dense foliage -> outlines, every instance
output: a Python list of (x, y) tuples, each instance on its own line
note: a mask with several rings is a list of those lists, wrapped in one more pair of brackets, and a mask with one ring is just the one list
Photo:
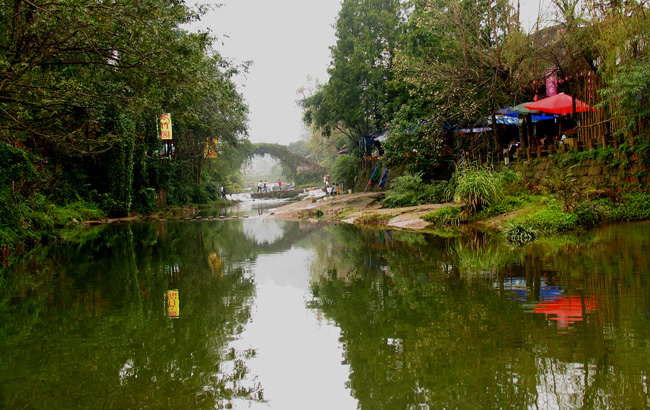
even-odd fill
[(420, 174), (408, 174), (397, 177), (393, 182), (392, 188), (387, 194), (382, 203), (389, 207), (411, 206), (429, 203), (441, 203), (447, 201), (447, 182), (442, 182), (427, 184), (424, 183)]
[(544, 97), (548, 74), (552, 73), (556, 81), (557, 92), (567, 92), (598, 107), (599, 115), (588, 120), (577, 118), (573, 133), (585, 141), (589, 138), (614, 137), (614, 145), (625, 141), (631, 145), (635, 134), (649, 140), (650, 110), (648, 103), (650, 48), (646, 47), (650, 23), (647, 3), (637, 1), (617, 3), (598, 1), (587, 4), (574, 0), (552, 2), (551, 6), (532, 28), (521, 27), (518, 7), (506, 0), (412, 0), (400, 2), (344, 1), (336, 25), (337, 43), (333, 48), (328, 81), (302, 100), (305, 122), (329, 135), (334, 129), (356, 139), (389, 129), (389, 140), (383, 143), (386, 159), (393, 163), (406, 166), (410, 172), (420, 172), (428, 179), (436, 175), (431, 169), (441, 165), (438, 155), (442, 149), (456, 159), (466, 152), (472, 160), (494, 159), (503, 147), (502, 136), (494, 125), (489, 132), (463, 132), (459, 131), (489, 126), (496, 120), (495, 113), (502, 108)]
[(442, 135), (442, 126), (434, 120), (417, 118), (412, 107), (405, 104), (390, 123), (387, 139), (382, 145), (385, 151), (384, 162), (391, 167), (403, 167), (407, 172), (422, 175), (428, 180), (433, 179), (441, 179), (447, 176), (450, 161), (449, 154), (449, 148), (445, 145)]
[(330, 76), (329, 81), (321, 86), (314, 94), (301, 100), (304, 111), (305, 122), (316, 125), (326, 136), (338, 131), (342, 132), (356, 144), (359, 138), (385, 126), (406, 96), (404, 87), (398, 82), (393, 82), (394, 74), (392, 70), (395, 51), (397, 47), (401, 31), (400, 2), (396, 0), (344, 0), (335, 26), (337, 38), (337, 44), (331, 47), (332, 57), (332, 65), (328, 71)]
[[(0, 167), (3, 171), (0, 182), (3, 210), (0, 214), (0, 231), (32, 230), (32, 221), (21, 209), (39, 193), (47, 204), (59, 207), (78, 201), (98, 204), (108, 215), (126, 215), (134, 208), (143, 211), (154, 209), (157, 193), (164, 191), (168, 200), (175, 203), (214, 199), (218, 191), (216, 186), (233, 184), (239, 165), (228, 159), (205, 159), (204, 154), (208, 141), (218, 140), (217, 152), (238, 159), (247, 149), (246, 132), (247, 108), (231, 77), (246, 67), (233, 65), (212, 50), (213, 38), (205, 33), (191, 33), (181, 27), (200, 17), (202, 10), (189, 8), (184, 2), (175, 0), (123, 0), (112, 2), (80, 0), (61, 2), (0, 0), (0, 13), (3, 29), (0, 34)], [(172, 114), (175, 151), (165, 159), (158, 154), (162, 144), (158, 137), (157, 120), (163, 112)], [(3, 238), (0, 248), (11, 243)]]
[(355, 179), (359, 171), (360, 161), (358, 157), (354, 155), (339, 155), (334, 162), (331, 173), (331, 179), (334, 183), (341, 184), (345, 189), (352, 188), (355, 184)]

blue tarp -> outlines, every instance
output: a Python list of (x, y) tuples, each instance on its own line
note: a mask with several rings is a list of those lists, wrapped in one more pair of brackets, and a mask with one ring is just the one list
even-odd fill
[(495, 112), (495, 115), (500, 116), (514, 117), (518, 117), (518, 111), (514, 110), (512, 106), (510, 106), (499, 110)]
[(559, 116), (557, 115), (550, 115), (543, 114), (539, 115), (532, 115), (532, 122), (535, 123), (541, 121), (543, 121), (556, 118)]
[[(518, 121), (518, 119), (515, 115), (515, 117), (503, 115), (495, 115), (495, 119), (497, 124), (513, 125), (517, 125)], [(491, 123), (492, 118), (488, 119)]]

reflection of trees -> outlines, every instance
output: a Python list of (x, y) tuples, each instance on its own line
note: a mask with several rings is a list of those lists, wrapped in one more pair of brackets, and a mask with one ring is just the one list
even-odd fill
[[(47, 403), (48, 408), (112, 408), (116, 409), (161, 408), (222, 408), (232, 399), (238, 397), (255, 400), (263, 398), (260, 386), (242, 381), (247, 371), (245, 361), (253, 352), (232, 351), (227, 346), (249, 319), (254, 286), (247, 267), (238, 263), (246, 258), (246, 248), (242, 242), (241, 226), (236, 224), (215, 224), (215, 230), (198, 229), (196, 224), (109, 226), (100, 235), (51, 251), (54, 259), (35, 258), (24, 266), (16, 267), (7, 280), (11, 287), (2, 287), (0, 332), (2, 336), (0, 374), (0, 400), (3, 408), (41, 408)], [(180, 290), (181, 318), (173, 321), (166, 317), (164, 294), (171, 286)], [(208, 255), (216, 252), (223, 256), (223, 275), (212, 275)], [(36, 277), (22, 290), (21, 277)], [(38, 273), (28, 275), (35, 267)]]
[[(392, 233), (392, 241), (374, 231), (356, 233), (350, 228), (329, 232), (325, 242), (316, 247), (316, 258), (312, 266), (314, 299), (311, 306), (321, 310), (341, 328), (346, 361), (351, 367), (350, 386), (361, 408), (418, 408), (419, 403), (435, 408), (523, 408), (529, 407), (642, 408), (647, 406), (649, 339), (648, 313), (649, 309), (647, 257), (649, 248), (647, 227), (636, 234), (626, 231), (614, 237), (616, 244), (605, 243), (599, 238), (585, 238), (568, 245), (541, 244), (516, 251), (494, 243), (478, 243), (472, 239), (448, 240), (425, 236), (423, 241), (401, 241), (398, 233)], [(566, 332), (558, 332), (556, 326), (543, 315), (527, 313), (529, 304), (538, 303), (542, 276), (583, 301), (595, 295), (597, 314), (586, 314)], [(505, 278), (513, 275), (523, 278), (530, 292), (525, 306), (513, 300), (503, 285)]]

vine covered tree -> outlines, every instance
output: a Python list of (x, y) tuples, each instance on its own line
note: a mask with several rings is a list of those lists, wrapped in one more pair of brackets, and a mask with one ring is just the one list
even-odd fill
[[(191, 8), (179, 0), (124, 0), (112, 2), (77, 0), (66, 2), (0, 0), (0, 19), (4, 28), (0, 34), (0, 141), (4, 146), (24, 151), (38, 173), (29, 184), (31, 190), (41, 192), (61, 203), (80, 198), (98, 202), (108, 214), (124, 215), (136, 204), (144, 210), (152, 206), (155, 190), (166, 189), (177, 203), (202, 197), (211, 178), (203, 178), (202, 171), (207, 165), (203, 154), (208, 141), (218, 139), (221, 149), (235, 148), (245, 150), (247, 108), (232, 81), (232, 76), (246, 66), (235, 66), (212, 50), (213, 38), (206, 33), (190, 33), (181, 27), (199, 18), (204, 10)], [(175, 161), (162, 162), (156, 151), (161, 147), (156, 128), (157, 118), (164, 112), (172, 112), (175, 129), (174, 140), (177, 147)], [(23, 177), (14, 174), (12, 186)]]

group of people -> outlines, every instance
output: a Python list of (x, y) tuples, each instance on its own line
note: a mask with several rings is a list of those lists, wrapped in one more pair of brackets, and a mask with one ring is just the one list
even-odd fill
[[(258, 183), (257, 188), (257, 192), (268, 192), (268, 190), (267, 181), (262, 182), (262, 180), (261, 179)], [(282, 182), (280, 178), (278, 181), (278, 184), (279, 190), (282, 190)]]
[(330, 187), (330, 175), (328, 174), (324, 176), (325, 192), (330, 196), (336, 195), (340, 195), (342, 192), (342, 184), (333, 183), (332, 187)]

